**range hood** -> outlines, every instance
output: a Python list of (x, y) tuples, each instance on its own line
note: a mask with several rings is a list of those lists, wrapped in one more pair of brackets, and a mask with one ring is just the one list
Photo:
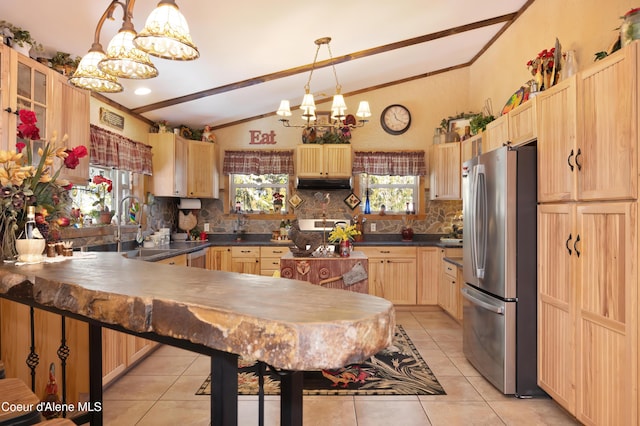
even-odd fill
[(318, 189), (322, 190), (337, 189), (351, 189), (351, 178), (298, 178), (296, 184), (296, 189)]

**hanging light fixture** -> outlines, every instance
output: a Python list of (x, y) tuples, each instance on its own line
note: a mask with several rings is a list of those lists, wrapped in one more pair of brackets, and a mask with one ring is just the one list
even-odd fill
[[(191, 60), (199, 57), (199, 53), (190, 36), (188, 25), (184, 16), (180, 13), (174, 0), (161, 0), (149, 16), (145, 27), (140, 34), (136, 33), (132, 22), (135, 0), (112, 0), (99, 21), (95, 31), (94, 42), (90, 50), (82, 59), (77, 69), (69, 80), (75, 86), (98, 92), (119, 92), (123, 90), (122, 85), (117, 81), (117, 77), (136, 79), (146, 79), (158, 76), (158, 70), (151, 61), (149, 54), (163, 58), (181, 60)], [(101, 31), (106, 18), (113, 20), (113, 14), (117, 4), (123, 8), (123, 24), (120, 30), (108, 44), (106, 54), (99, 40)]]
[(108, 45), (106, 53), (106, 58), (99, 62), (98, 66), (100, 70), (113, 76), (132, 79), (146, 79), (158, 76), (158, 70), (151, 61), (148, 54), (135, 46), (133, 40), (137, 35), (132, 22), (132, 11), (135, 0), (127, 0), (122, 26), (118, 33), (112, 38)]
[(68, 81), (74, 86), (98, 92), (115, 93), (120, 92), (124, 89), (116, 77), (101, 71), (98, 67), (98, 63), (104, 59), (106, 55), (99, 40), (102, 27), (106, 19), (113, 20), (113, 12), (118, 2), (114, 0), (105, 11), (99, 21), (95, 31), (94, 40), (90, 50), (81, 60), (76, 70)]
[(347, 107), (341, 92), (342, 87), (339, 83), (331, 51), (329, 44), (331, 40), (330, 36), (314, 40), (317, 48), (307, 83), (304, 87), (305, 93), (300, 108), (302, 111), (303, 124), (297, 125), (291, 124), (288, 117), (292, 116), (289, 100), (282, 100), (276, 114), (281, 117), (280, 120), (285, 127), (309, 128), (320, 127), (327, 127), (327, 123), (315, 124), (316, 115), (315, 113), (316, 109), (315, 102), (313, 95), (310, 91), (310, 83), (317, 61), (318, 54), (320, 49), (323, 45), (327, 46), (336, 84), (336, 92), (334, 96), (331, 111), (331, 121), (330, 126), (337, 128), (342, 128), (346, 127), (353, 128), (364, 126), (371, 114), (369, 105), (367, 101), (361, 101), (356, 116), (358, 117), (357, 124), (354, 117), (346, 114)]
[(199, 58), (199, 53), (197, 48), (193, 42), (189, 33), (189, 28), (185, 18), (180, 11), (174, 0), (161, 0), (156, 8), (152, 12), (147, 19), (145, 26), (138, 34), (134, 41), (137, 47), (151, 55), (166, 59), (179, 60), (193, 60)]

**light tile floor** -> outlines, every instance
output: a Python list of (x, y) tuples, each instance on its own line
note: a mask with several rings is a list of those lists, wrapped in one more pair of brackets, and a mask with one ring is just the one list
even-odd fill
[[(580, 424), (549, 398), (521, 399), (503, 395), (485, 380), (466, 360), (462, 352), (461, 326), (443, 312), (431, 310), (397, 310), (397, 323), (403, 326), (419, 351), (445, 389), (447, 396), (305, 396), (303, 402), (304, 425), (340, 426), (435, 425), (565, 425)], [(107, 389), (104, 394), (104, 425), (209, 425), (209, 397), (194, 394), (208, 374), (210, 362), (208, 357), (163, 345), (149, 357)], [(257, 396), (239, 396), (239, 425), (258, 425)], [(268, 395), (265, 399), (265, 425), (279, 425), (279, 397)]]

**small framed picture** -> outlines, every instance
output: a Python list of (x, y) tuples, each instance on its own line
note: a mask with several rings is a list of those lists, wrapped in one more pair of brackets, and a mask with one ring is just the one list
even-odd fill
[(344, 201), (352, 210), (356, 208), (361, 202), (361, 200), (353, 193), (352, 193), (344, 199)]
[(330, 126), (331, 124), (331, 112), (329, 111), (317, 111), (316, 114), (316, 125), (321, 126)]
[(304, 201), (298, 194), (294, 194), (289, 200), (289, 204), (294, 208), (298, 208)]

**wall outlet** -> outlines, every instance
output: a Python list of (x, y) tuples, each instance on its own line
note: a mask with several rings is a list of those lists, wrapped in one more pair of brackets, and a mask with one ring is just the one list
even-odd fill
[(204, 232), (209, 232), (210, 230), (210, 224), (208, 223), (204, 223)]
[(370, 228), (371, 232), (376, 232), (377, 228), (377, 227), (376, 223), (371, 222), (373, 223), (370, 224)]

